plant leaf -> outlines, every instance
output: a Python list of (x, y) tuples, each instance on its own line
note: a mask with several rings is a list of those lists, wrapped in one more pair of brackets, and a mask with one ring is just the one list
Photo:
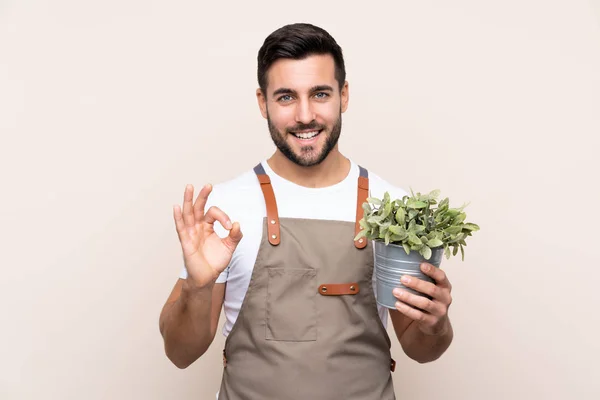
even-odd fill
[(370, 226), (368, 222), (364, 219), (362, 219), (359, 221), (359, 225), (363, 228), (367, 229), (371, 227)]
[(404, 208), (400, 207), (396, 212), (395, 219), (398, 224), (404, 226), (405, 222), (405, 212)]
[(454, 220), (453, 223), (455, 224), (459, 224), (463, 222), (466, 218), (466, 214), (463, 212), (464, 213), (460, 213)]
[(460, 211), (461, 210), (455, 209), (448, 209), (446, 213), (451, 217), (453, 218), (459, 215)]
[(444, 244), (443, 241), (437, 238), (435, 238), (430, 240), (429, 239), (428, 246), (432, 248), (433, 248), (441, 246)]
[(367, 222), (371, 224), (380, 224), (383, 219), (384, 219), (383, 216), (372, 216), (368, 218)]
[(438, 209), (442, 208), (450, 206), (449, 205), (449, 198), (444, 198), (438, 205)]
[(390, 238), (391, 242), (400, 242), (406, 239), (406, 235), (402, 236), (401, 235), (391, 234)]
[(421, 245), (422, 243), (422, 241), (413, 233), (409, 232), (408, 235), (408, 242), (414, 245)]
[(409, 222), (407, 230), (411, 232), (415, 233), (415, 230), (416, 222), (414, 219)]
[(391, 213), (392, 209), (392, 203), (389, 203), (389, 202), (385, 204), (383, 214), (382, 213), (383, 218), (387, 218)]
[(436, 221), (438, 221), (438, 226), (444, 226), (450, 222), (451, 218), (451, 217), (446, 215), (440, 214), (441, 219)]
[(464, 229), (470, 231), (477, 231), (480, 229), (478, 225), (471, 223), (466, 223), (461, 227)]
[(408, 217), (409, 221), (414, 220), (415, 218), (419, 213), (419, 211), (415, 209), (411, 209), (409, 210), (408, 211)]
[(428, 195), (430, 199), (437, 199), (441, 193), (439, 189), (434, 189), (436, 190), (432, 190)]
[(425, 259), (429, 260), (431, 257), (432, 253), (431, 249), (427, 246), (423, 246), (419, 252)]
[(428, 203), (421, 201), (413, 199), (412, 199), (407, 202), (407, 208), (417, 209), (421, 209), (426, 207), (428, 204)]
[(451, 257), (451, 253), (450, 248), (447, 244), (445, 247), (445, 251), (444, 252), (447, 259), (449, 259)]
[(366, 230), (362, 230), (355, 236), (354, 241), (359, 240), (361, 238), (366, 237), (367, 232)]
[(385, 204), (389, 203), (390, 201), (390, 196), (389, 192), (386, 191), (384, 195), (383, 202)]
[(399, 235), (403, 235), (406, 234), (406, 230), (404, 228), (397, 225), (390, 225), (389, 227), (389, 231), (393, 234)]
[(385, 222), (380, 225), (380, 231), (384, 233), (386, 233), (391, 225), (391, 222)]
[(454, 235), (458, 234), (462, 231), (462, 227), (460, 226), (452, 226), (445, 229), (444, 230), (447, 234)]
[(410, 247), (407, 243), (403, 243), (403, 247), (407, 255), (410, 253)]
[(416, 233), (420, 233), (424, 231), (425, 231), (425, 226), (423, 225), (415, 224), (414, 231)]

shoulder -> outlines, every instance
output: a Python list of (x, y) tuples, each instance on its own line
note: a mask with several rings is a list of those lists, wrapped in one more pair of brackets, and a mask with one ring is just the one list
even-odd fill
[[(386, 191), (389, 193), (391, 199), (400, 199), (404, 196), (409, 194), (407, 190), (403, 187), (401, 185), (390, 182), (390, 180), (382, 178), (381, 176), (374, 172), (368, 169), (369, 185), (369, 195), (378, 198), (382, 199)], [(401, 180), (402, 178), (397, 179)]]
[(207, 202), (207, 207), (215, 206), (219, 208), (227, 214), (234, 220), (238, 221), (246, 216), (256, 213), (257, 209), (261, 207), (262, 194), (259, 183), (253, 168), (249, 168), (233, 178), (213, 184), (213, 189)]
[(234, 200), (236, 195), (245, 192), (255, 190), (259, 187), (256, 175), (253, 169), (248, 169), (233, 178), (220, 182), (214, 184), (212, 194), (210, 195), (223, 201)]

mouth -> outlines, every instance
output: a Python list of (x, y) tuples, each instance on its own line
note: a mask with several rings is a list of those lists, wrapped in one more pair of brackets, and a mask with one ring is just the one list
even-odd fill
[(316, 140), (323, 130), (323, 129), (319, 130), (315, 130), (298, 132), (289, 132), (302, 143), (308, 143), (312, 142)]

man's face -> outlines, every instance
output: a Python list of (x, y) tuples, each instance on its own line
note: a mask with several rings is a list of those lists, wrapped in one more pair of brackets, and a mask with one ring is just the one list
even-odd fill
[(279, 150), (291, 161), (302, 166), (312, 166), (321, 163), (337, 144), (341, 130), (341, 114), (346, 111), (348, 100), (348, 86), (346, 82), (340, 93), (338, 82), (335, 78), (335, 66), (333, 58), (329, 55), (314, 55), (302, 60), (280, 59), (271, 66), (267, 73), (268, 83), (266, 98), (259, 88), (257, 94), (262, 114), (267, 120), (272, 139)]

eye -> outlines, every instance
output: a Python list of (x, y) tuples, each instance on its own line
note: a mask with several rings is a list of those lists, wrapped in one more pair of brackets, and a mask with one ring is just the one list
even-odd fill
[(329, 94), (324, 92), (319, 92), (315, 94), (315, 97), (319, 99), (326, 99), (324, 98), (329, 97)]
[(280, 97), (279, 96), (278, 101), (282, 102), (286, 102), (291, 100), (293, 98), (289, 95), (284, 95)]

